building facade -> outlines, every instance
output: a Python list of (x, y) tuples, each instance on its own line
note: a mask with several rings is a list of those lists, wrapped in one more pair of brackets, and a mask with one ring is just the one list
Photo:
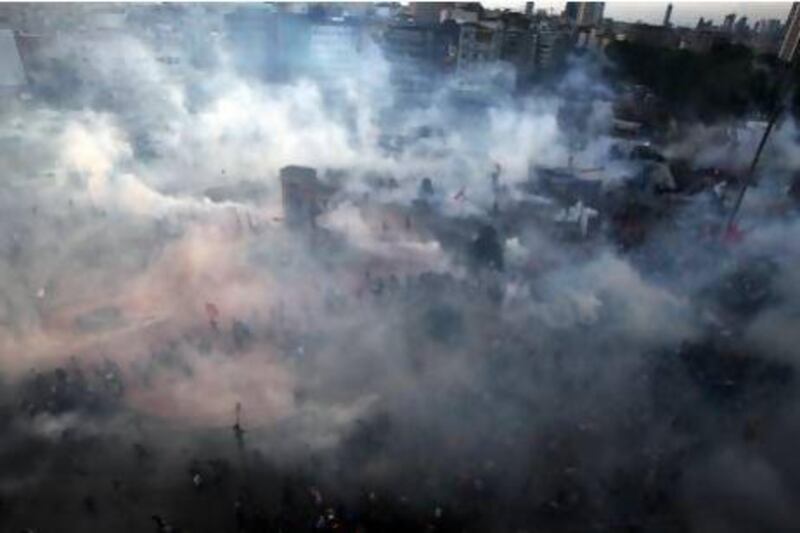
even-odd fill
[(460, 73), (472, 71), (500, 59), (502, 47), (502, 32), (474, 23), (464, 23), (460, 27), (457, 63), (457, 69)]
[(285, 224), (291, 228), (313, 228), (316, 223), (316, 218), (322, 211), (320, 193), (321, 188), (315, 168), (291, 165), (284, 167), (280, 170), (280, 175)]

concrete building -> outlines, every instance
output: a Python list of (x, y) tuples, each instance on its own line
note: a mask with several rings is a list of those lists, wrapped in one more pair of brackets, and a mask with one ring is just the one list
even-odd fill
[(713, 29), (713, 20), (708, 19), (710, 20), (706, 21), (702, 16), (698, 20), (696, 27), (697, 30), (709, 30)]
[(567, 22), (574, 26), (583, 27), (587, 27), (596, 26), (600, 24), (603, 18), (605, 2), (567, 2), (563, 14)]
[(531, 28), (532, 20), (528, 16), (518, 13), (509, 12), (502, 15), (503, 28), (501, 51), (501, 60), (514, 66), (518, 74), (525, 76), (533, 72), (535, 52), (532, 46), (533, 40), (533, 33)]
[(576, 24), (580, 27), (596, 27), (602, 22), (605, 3), (603, 2), (580, 2), (578, 10)]
[(390, 25), (383, 34), (383, 48), (384, 56), (391, 66), (391, 80), (398, 92), (406, 97), (415, 98), (430, 94), (440, 76), (455, 66), (459, 34), (459, 27), (454, 23), (450, 24), (424, 26), (413, 24), (402, 24)]
[(281, 16), (272, 10), (266, 9), (261, 4), (240, 5), (225, 17), (226, 29), (229, 44), (235, 52), (232, 56), (238, 69), (244, 74), (265, 79), (284, 79), (289, 76), (288, 50), (282, 23), (288, 20), (289, 16)]
[(780, 36), (783, 26), (779, 19), (762, 19), (756, 23), (754, 29), (757, 33), (762, 34), (775, 35)]
[(416, 23), (426, 25), (437, 24), (443, 21), (443, 12), (454, 7), (456, 3), (450, 2), (411, 2), (409, 6), (411, 15)]
[(533, 35), (529, 30), (520, 28), (507, 28), (503, 33), (501, 52), (501, 59), (514, 65), (518, 71), (527, 67), (533, 56), (531, 45)]
[(725, 16), (723, 23), (721, 27), (721, 31), (726, 32), (733, 32), (734, 26), (736, 19), (736, 13), (732, 13)]
[(497, 31), (476, 23), (465, 23), (460, 26), (460, 31), (457, 62), (457, 70), (461, 73), (474, 70), (489, 63), (499, 60), (502, 48), (502, 32)]
[(460, 31), (455, 82), (455, 89), (457, 94), (469, 101), (485, 103), (502, 95), (508, 95), (513, 90), (517, 83), (517, 70), (506, 62), (500, 60), (502, 55), (504, 36), (504, 31), (485, 27), (483, 24), (467, 23), (459, 26)]
[(293, 165), (284, 167), (280, 171), (280, 176), (282, 188), (282, 197), (284, 213), (284, 219), (287, 226), (293, 228), (311, 228), (315, 227), (317, 216), (322, 213), (323, 201), (322, 187), (317, 177), (317, 173), (314, 168)]
[(454, 8), (446, 11), (445, 19), (452, 20), (459, 24), (470, 23), (478, 23), (480, 19), (480, 14), (477, 10), (471, 9), (466, 9), (459, 7)]
[(734, 26), (734, 33), (737, 37), (741, 39), (745, 39), (749, 36), (750, 32), (750, 28), (748, 22), (748, 17), (742, 15), (737, 21)]
[(284, 82), (299, 76), (305, 76), (315, 79), (325, 88), (335, 87), (343, 80), (352, 78), (358, 74), (363, 63), (362, 54), (366, 40), (366, 30), (360, 18), (329, 15), (333, 8), (325, 4), (311, 7), (309, 14), (297, 14), (294, 9), (277, 9), (269, 5), (253, 4), (239, 6), (225, 17), (228, 41), (235, 52), (232, 56), (237, 66), (243, 73), (270, 81)]
[(365, 36), (361, 25), (354, 21), (346, 20), (326, 20), (312, 24), (309, 28), (307, 55), (307, 74), (318, 79), (324, 87), (336, 87), (343, 81), (357, 78), (363, 61), (361, 55), (363, 49)]
[(526, 16), (531, 17), (533, 16), (534, 12), (534, 2), (526, 2), (525, 5), (525, 10), (524, 12)]
[(785, 31), (782, 43), (779, 50), (779, 58), (786, 62), (794, 62), (798, 47), (798, 43), (800, 43), (800, 2), (794, 2), (790, 10), (785, 27)]
[(555, 24), (549, 21), (542, 21), (534, 28), (533, 37), (531, 44), (534, 54), (533, 60), (536, 70), (547, 70), (552, 68), (559, 62), (566, 52), (568, 41), (568, 36)]
[(777, 55), (781, 45), (781, 41), (783, 25), (779, 19), (763, 19), (755, 23), (750, 43), (753, 49), (758, 53), (773, 54)]
[(568, 22), (574, 24), (577, 20), (580, 2), (566, 2), (565, 7), (562, 13), (562, 18)]

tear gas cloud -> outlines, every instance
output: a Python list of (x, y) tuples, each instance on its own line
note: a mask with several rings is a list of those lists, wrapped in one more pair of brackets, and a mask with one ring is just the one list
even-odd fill
[[(612, 156), (613, 103), (618, 93), (598, 56), (575, 57), (554, 86), (520, 94), (489, 84), (479, 104), (466, 96), (457, 76), (439, 79), (422, 101), (409, 102), (393, 83), (394, 65), (370, 36), (337, 59), (336, 69), (309, 50), (290, 60), (304, 67), (290, 77), (263, 78), (244, 68), (262, 42), (246, 46), (229, 35), (232, 6), (129, 6), (111, 29), (99, 23), (81, 6), (12, 6), (40, 29), (25, 97), (4, 100), (2, 128), (4, 186), (0, 192), (0, 367), (3, 381), (3, 426), (0, 522), (4, 529), (142, 531), (165, 515), (193, 530), (305, 530), (324, 509), (340, 505), (371, 516), (377, 532), (431, 522), (433, 530), (490, 531), (624, 529), (715, 531), (790, 530), (797, 525), (798, 464), (786, 443), (798, 432), (795, 330), (800, 282), (796, 276), (798, 227), (783, 186), (799, 167), (794, 123), (787, 123), (774, 135), (740, 219), (745, 237), (732, 246), (702, 236), (714, 209), (734, 192), (656, 196), (670, 210), (648, 218), (651, 228), (640, 247), (620, 246), (611, 214), (592, 204), (600, 228), (592, 237), (566, 238), (552, 223), (559, 202), (526, 187), (538, 185), (532, 168), (583, 168), (609, 199), (625, 191), (642, 162)], [(660, 146), (667, 157), (736, 174), (746, 165), (758, 136), (740, 135), (734, 150), (707, 126), (689, 125), (685, 134)], [(280, 170), (292, 164), (313, 167), (330, 192), (313, 228), (290, 229), (284, 207)], [(485, 264), (481, 236), (498, 241), (503, 265)], [(586, 106), (578, 126), (562, 113), (577, 100)], [(35, 494), (54, 511), (37, 517)], [(504, 79), (506, 65), (482, 77)]]

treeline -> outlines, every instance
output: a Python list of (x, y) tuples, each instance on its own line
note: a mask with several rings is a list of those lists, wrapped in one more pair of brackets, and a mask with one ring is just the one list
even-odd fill
[[(685, 119), (699, 119), (707, 123), (725, 119), (750, 117), (768, 114), (775, 104), (783, 68), (775, 55), (757, 55), (749, 48), (741, 45), (721, 44), (712, 47), (708, 53), (698, 53), (686, 50), (668, 49), (621, 41), (610, 44), (606, 49), (606, 54), (616, 68), (612, 74), (626, 81), (647, 86), (660, 98), (673, 116)], [(796, 68), (791, 74), (794, 79), (789, 103), (796, 117), (800, 109), (800, 101), (794, 88), (798, 86), (799, 77)]]

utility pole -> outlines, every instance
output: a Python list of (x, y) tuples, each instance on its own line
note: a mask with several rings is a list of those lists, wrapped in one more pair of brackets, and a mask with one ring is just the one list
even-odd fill
[(763, 134), (739, 191), (729, 216), (726, 226), (726, 235), (730, 233), (733, 229), (737, 215), (747, 190), (751, 183), (760, 157), (770, 134), (776, 122), (780, 115), (782, 108), (781, 95), (779, 99), (770, 115), (767, 126)]

